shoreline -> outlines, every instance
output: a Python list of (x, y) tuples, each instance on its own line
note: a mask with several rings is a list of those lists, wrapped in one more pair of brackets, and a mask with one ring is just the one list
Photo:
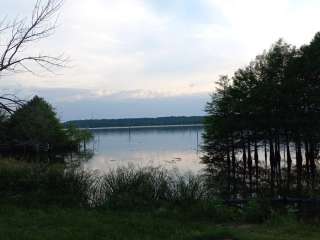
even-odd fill
[(106, 127), (88, 128), (81, 128), (79, 129), (97, 130), (106, 130), (123, 129), (136, 129), (153, 128), (168, 128), (173, 127), (171, 128), (188, 127), (204, 127), (204, 124), (178, 124), (174, 125), (153, 125), (135, 126), (126, 126), (110, 127)]

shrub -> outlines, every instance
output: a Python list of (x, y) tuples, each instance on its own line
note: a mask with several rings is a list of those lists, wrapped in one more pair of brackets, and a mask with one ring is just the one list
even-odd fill
[(25, 205), (46, 205), (50, 204), (68, 206), (80, 206), (88, 205), (90, 198), (90, 192), (91, 186), (94, 181), (93, 177), (88, 173), (83, 172), (67, 171), (64, 170), (64, 165), (59, 164), (49, 165), (38, 163), (27, 163), (10, 160), (0, 162), (0, 191), (2, 198), (0, 201), (8, 201)]
[(247, 204), (245, 204), (242, 210), (242, 213), (243, 219), (245, 222), (256, 223), (260, 223), (266, 220), (270, 215), (271, 211), (271, 207), (269, 202), (261, 200), (262, 199), (250, 199)]

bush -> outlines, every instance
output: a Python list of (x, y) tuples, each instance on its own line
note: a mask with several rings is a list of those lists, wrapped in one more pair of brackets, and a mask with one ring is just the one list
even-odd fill
[(245, 204), (242, 210), (242, 213), (243, 219), (245, 222), (256, 223), (260, 223), (266, 220), (270, 215), (271, 211), (271, 207), (269, 202), (261, 200), (262, 199), (250, 199), (247, 204)]
[(94, 181), (93, 177), (89, 174), (84, 172), (66, 171), (64, 169), (64, 165), (59, 164), (49, 165), (38, 163), (28, 163), (11, 160), (7, 160), (0, 163), (0, 193), (2, 197), (0, 201), (7, 201), (25, 205), (46, 205), (50, 204), (54, 205), (73, 206), (81, 206), (88, 205), (90, 198), (90, 191), (91, 186)]

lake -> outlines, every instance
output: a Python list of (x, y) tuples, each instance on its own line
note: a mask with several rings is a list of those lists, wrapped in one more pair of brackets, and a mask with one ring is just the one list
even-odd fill
[(99, 170), (103, 172), (107, 171), (112, 168), (131, 165), (139, 167), (150, 166), (158, 167), (159, 166), (164, 167), (170, 170), (173, 169), (183, 172), (197, 172), (203, 168), (200, 158), (201, 154), (200, 146), (202, 143), (203, 126), (157, 126), (155, 127), (116, 128), (96, 129), (92, 129), (94, 136), (94, 140), (88, 145), (94, 152), (94, 156), (83, 164), (84, 170)]

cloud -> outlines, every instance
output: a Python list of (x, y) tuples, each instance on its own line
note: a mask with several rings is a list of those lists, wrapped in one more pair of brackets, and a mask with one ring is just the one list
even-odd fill
[[(2, 77), (0, 83), (1, 88), (24, 89), (53, 89), (41, 93), (59, 104), (64, 102), (77, 104), (86, 100), (99, 102), (102, 98), (110, 100), (115, 99), (119, 101), (126, 99), (150, 99), (155, 100), (175, 97), (182, 100), (182, 96), (206, 95), (214, 89), (213, 83), (220, 74), (229, 74), (246, 64), (280, 37), (298, 46), (308, 42), (319, 28), (318, 23), (320, 19), (318, 12), (320, 1), (276, 0), (162, 0), (67, 0), (61, 12), (57, 31), (51, 38), (39, 43), (28, 51), (38, 51), (54, 54), (65, 52), (72, 60), (69, 68), (61, 69), (56, 76), (41, 72), (41, 76), (26, 74)], [(30, 13), (34, 0), (3, 0), (2, 14), (10, 16), (24, 16)], [(199, 110), (204, 106), (199, 105)]]
[(61, 119), (65, 121), (75, 119), (84, 119), (123, 118), (152, 117), (165, 116), (181, 116), (204, 115), (204, 110), (205, 104), (209, 99), (208, 95), (204, 95), (198, 94), (199, 95), (180, 96), (176, 96), (161, 98), (153, 98), (119, 99), (115, 99), (112, 97), (102, 97), (98, 99), (73, 102), (56, 103), (55, 106)]
[(239, 1), (235, 0), (207, 0), (213, 7), (218, 8), (221, 12), (229, 21), (229, 26), (225, 30), (232, 34), (234, 41), (237, 41), (252, 57), (268, 47), (279, 38), (283, 38), (291, 43), (299, 46), (309, 42), (313, 36), (319, 29), (318, 21), (320, 20), (320, 17), (316, 10), (320, 5), (319, 1), (305, 1), (289, 0), (270, 0), (266, 1), (246, 0)]
[[(207, 88), (214, 77), (212, 70), (221, 72), (223, 68), (222, 52), (217, 53), (209, 46), (215, 43), (207, 43), (197, 36), (198, 28), (204, 27), (207, 21), (222, 22), (221, 16), (216, 17), (208, 7), (206, 1), (170, 1), (162, 2), (163, 8), (159, 7), (159, 1), (152, 1), (131, 0), (111, 1), (95, 0), (91, 1), (79, 0), (76, 5), (73, 0), (68, 0), (65, 5), (61, 14), (59, 27), (55, 35), (48, 41), (37, 45), (37, 49), (41, 48), (52, 53), (63, 51), (73, 59), (71, 69), (64, 69), (61, 76), (45, 76), (45, 78), (38, 78), (28, 75), (21, 75), (14, 79), (24, 86), (45, 87), (49, 85), (53, 87), (66, 87), (73, 88), (77, 87), (93, 89), (111, 89), (115, 91), (141, 89), (152, 91), (159, 88), (163, 90), (168, 89), (180, 92), (181, 89), (187, 89), (190, 81), (202, 83), (202, 89)], [(31, 6), (32, 0), (28, 0)]]
[(204, 108), (206, 103), (209, 99), (209, 95), (205, 92), (199, 93), (177, 95), (173, 93), (169, 95), (167, 92), (147, 91), (139, 89), (132, 91), (109, 92), (103, 91), (89, 91), (85, 89), (57, 88), (24, 88), (18, 95), (27, 100), (36, 95), (44, 97), (52, 104), (61, 120), (65, 121), (69, 120), (95, 118), (115, 118), (138, 117), (176, 116), (182, 115), (186, 116), (197, 115), (204, 115)]

